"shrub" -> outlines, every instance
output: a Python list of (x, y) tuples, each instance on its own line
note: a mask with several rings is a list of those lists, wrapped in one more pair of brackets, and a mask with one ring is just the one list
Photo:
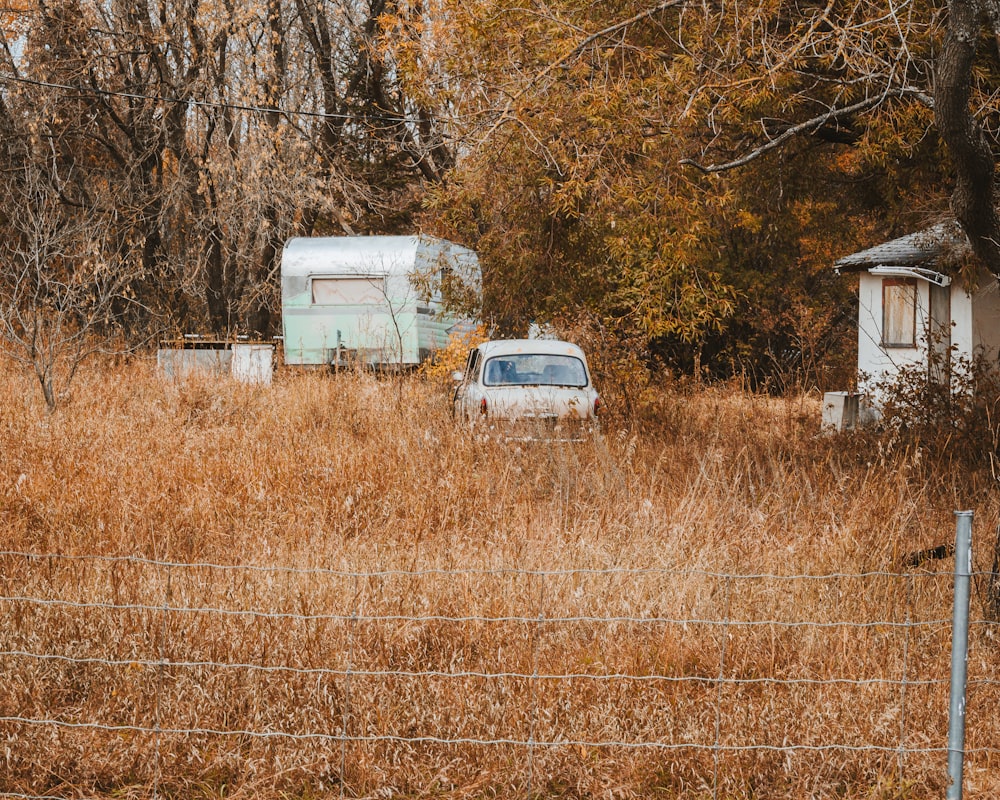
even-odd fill
[(905, 365), (891, 377), (877, 384), (876, 391), (881, 400), (882, 424), (889, 437), (887, 444), (919, 447), (930, 456), (958, 460), (970, 466), (996, 466), (1000, 428), (998, 413), (1000, 402), (1000, 370), (981, 351), (972, 358), (964, 357), (953, 359), (948, 370), (938, 363), (941, 356), (932, 354), (929, 367), (922, 364)]
[(469, 350), (488, 340), (489, 336), (485, 325), (481, 324), (468, 330), (460, 330), (452, 334), (447, 345), (442, 349), (436, 352), (433, 359), (423, 363), (420, 368), (420, 374), (435, 381), (447, 381), (453, 372), (464, 368)]

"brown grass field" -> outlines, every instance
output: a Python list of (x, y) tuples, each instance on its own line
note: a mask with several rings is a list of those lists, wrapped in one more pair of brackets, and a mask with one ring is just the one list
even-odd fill
[[(161, 381), (147, 359), (90, 365), (77, 379), (72, 398), (50, 414), (30, 378), (0, 363), (0, 796), (82, 798), (766, 798), (940, 798), (945, 788), (953, 558), (906, 566), (907, 554), (954, 542), (954, 509), (976, 510), (974, 554), (978, 568), (989, 567), (999, 507), (991, 476), (884, 437), (820, 435), (817, 397), (773, 399), (724, 388), (665, 386), (643, 394), (634, 419), (611, 415), (600, 438), (584, 444), (505, 445), (471, 439), (450, 420), (446, 388), (415, 376), (400, 380), (279, 370), (271, 387), (248, 387), (224, 380)], [(1000, 646), (973, 597), (965, 797), (998, 795)]]

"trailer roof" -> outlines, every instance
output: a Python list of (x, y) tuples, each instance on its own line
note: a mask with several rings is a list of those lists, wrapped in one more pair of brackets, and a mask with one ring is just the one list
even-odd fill
[(410, 274), (418, 267), (428, 268), (441, 256), (449, 260), (462, 259), (475, 259), (475, 252), (445, 240), (421, 235), (411, 236), (300, 237), (288, 239), (283, 250), (281, 270), (284, 277), (316, 274)]

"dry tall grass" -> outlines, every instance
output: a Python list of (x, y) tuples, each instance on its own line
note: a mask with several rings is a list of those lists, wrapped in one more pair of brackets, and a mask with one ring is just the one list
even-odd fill
[[(50, 415), (25, 376), (0, 371), (0, 528), (5, 555), (0, 556), (0, 734), (0, 794), (71, 797), (405, 797), (926, 798), (942, 796), (945, 776), (945, 747), (950, 627), (930, 622), (951, 617), (951, 559), (903, 569), (904, 554), (953, 541), (953, 509), (975, 508), (980, 533), (998, 518), (989, 479), (956, 470), (944, 475), (917, 452), (881, 448), (875, 439), (818, 436), (819, 404), (810, 399), (774, 400), (724, 390), (664, 391), (647, 402), (641, 419), (611, 421), (604, 437), (586, 445), (503, 446), (472, 440), (451, 423), (444, 391), (418, 379), (388, 385), (366, 376), (330, 376), (282, 370), (268, 389), (209, 380), (164, 383), (139, 362), (96, 366), (78, 379), (74, 400)], [(970, 664), (968, 797), (993, 797), (1000, 787), (987, 749), (1000, 747), (993, 723), (997, 653), (988, 624), (978, 624)], [(844, 577), (815, 580), (764, 577), (832, 574)]]

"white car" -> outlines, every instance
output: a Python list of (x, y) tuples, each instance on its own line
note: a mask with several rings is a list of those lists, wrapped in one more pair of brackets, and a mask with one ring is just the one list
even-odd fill
[(465, 371), (452, 374), (456, 384), (453, 401), (455, 418), (469, 423), (479, 433), (495, 433), (506, 438), (529, 439), (582, 439), (596, 430), (601, 401), (592, 383), (584, 352), (577, 346), (564, 341), (541, 339), (490, 340), (469, 351)]

